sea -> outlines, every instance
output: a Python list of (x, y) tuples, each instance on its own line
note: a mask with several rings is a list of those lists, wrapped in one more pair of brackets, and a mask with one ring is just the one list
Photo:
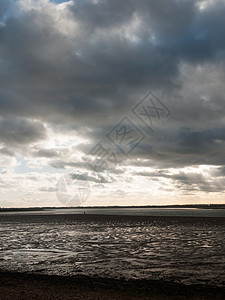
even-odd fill
[(42, 274), (71, 276), (84, 275), (96, 277), (123, 279), (143, 279), (172, 281), (189, 285), (194, 284), (201, 284), (211, 286), (225, 286), (225, 209), (175, 208), (81, 208), (77, 209), (49, 209), (38, 211), (0, 212), (0, 271), (7, 271), (28, 272)]

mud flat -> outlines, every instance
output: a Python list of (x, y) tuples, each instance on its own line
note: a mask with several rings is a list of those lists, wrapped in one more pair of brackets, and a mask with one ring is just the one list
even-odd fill
[(199, 285), (194, 285), (188, 286), (180, 284), (172, 283), (160, 280), (121, 280), (82, 276), (71, 277), (65, 276), (54, 276), (24, 273), (0, 272), (0, 299), (71, 299), (108, 299), (160, 299), (225, 299), (225, 288), (216, 288)]

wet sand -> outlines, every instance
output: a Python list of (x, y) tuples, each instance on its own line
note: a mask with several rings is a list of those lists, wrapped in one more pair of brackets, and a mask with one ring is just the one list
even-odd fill
[[(206, 299), (214, 300), (219, 299), (225, 299), (225, 287), (216, 287), (198, 284), (188, 285), (160, 280), (149, 280), (137, 279), (127, 280), (91, 277), (82, 275), (70, 276), (45, 275), (34, 273), (24, 273), (8, 272), (0, 270), (0, 300), (15, 299), (85, 299), (102, 299), (115, 299), (119, 300), (128, 299)], [(33, 224), (34, 229), (36, 224), (45, 224), (49, 223), (53, 225), (56, 223), (65, 224), (69, 223), (74, 224), (74, 220), (84, 223), (97, 221), (104, 224), (110, 221), (128, 224), (136, 223), (137, 219), (143, 222), (151, 223), (154, 221), (159, 221), (167, 226), (170, 224), (195, 224), (196, 228), (201, 224), (210, 224), (217, 225), (224, 224), (225, 218), (203, 218), (181, 217), (174, 217), (114, 216), (84, 215), (44, 215), (40, 216), (24, 215), (20, 215), (8, 216), (1, 216), (0, 223), (10, 222), (14, 225), (17, 221), (20, 227), (22, 223)]]
[[(133, 215), (131, 211), (129, 214), (107, 214), (107, 212), (103, 213), (105, 209), (101, 209), (100, 213), (96, 212), (89, 213), (87, 212), (75, 213), (67, 211), (51, 211), (51, 210), (31, 212), (25, 212), (21, 211), (15, 212), (0, 212), (0, 223), (5, 221), (22, 222), (20, 221), (27, 222), (48, 222), (55, 221), (59, 222), (72, 221), (76, 220), (79, 221), (91, 221), (96, 220), (102, 222), (113, 220), (116, 221), (125, 222), (129, 221), (134, 222), (137, 220), (149, 222), (156, 221), (160, 221), (172, 223), (177, 222), (181, 223), (206, 222), (217, 224), (221, 223), (225, 223), (225, 216), (221, 216), (213, 217), (207, 215), (203, 216), (197, 215), (198, 216), (186, 215), (170, 215), (170, 210), (167, 211), (166, 214), (159, 214), (161, 213), (150, 215), (134, 214)], [(196, 209), (196, 211), (201, 211), (201, 209)], [(205, 210), (206, 212), (209, 210)], [(160, 210), (157, 211), (160, 212)]]
[(129, 281), (100, 278), (94, 278), (83, 276), (72, 277), (43, 275), (24, 273), (20, 273), (0, 272), (0, 299), (4, 300), (11, 299), (88, 299), (118, 299), (144, 299), (225, 299), (225, 288), (218, 288), (206, 287), (199, 285), (190, 286), (162, 281), (138, 280), (127, 280)]

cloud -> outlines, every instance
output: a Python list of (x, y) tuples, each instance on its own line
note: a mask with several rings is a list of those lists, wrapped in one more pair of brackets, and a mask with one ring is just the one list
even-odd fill
[[(127, 1), (123, 3), (119, 1), (75, 1), (61, 9), (55, 4), (48, 1), (25, 1), (20, 1), (20, 12), (7, 20), (6, 25), (0, 32), (1, 45), (0, 50), (4, 87), (1, 91), (2, 95), (0, 105), (2, 114), (14, 114), (24, 117), (28, 116), (59, 124), (89, 125), (89, 127), (111, 125), (116, 121), (116, 117), (125, 114), (146, 90), (151, 87), (158, 90), (170, 91), (176, 89), (175, 81), (179, 76), (179, 67), (182, 60), (195, 65), (213, 57), (221, 56), (221, 45), (217, 42), (224, 39), (221, 29), (223, 5), (218, 12), (217, 4), (210, 6), (204, 13), (199, 10), (193, 1), (142, 1), (138, 4), (134, 1)], [(220, 35), (214, 43), (212, 37), (215, 31)], [(201, 108), (205, 105), (200, 103)], [(196, 102), (194, 106), (200, 105)]]
[(5, 17), (6, 19), (7, 13), (8, 11), (13, 2), (13, 0), (2, 0), (0, 4), (0, 19), (3, 23), (4, 21)]
[(70, 175), (73, 180), (89, 181), (97, 183), (109, 183), (115, 181), (115, 180), (112, 175), (102, 173), (90, 172), (74, 172), (70, 174)]
[(45, 128), (40, 122), (36, 121), (32, 121), (24, 119), (18, 118), (12, 118), (8, 117), (8, 118), (1, 117), (0, 120), (0, 141), (6, 145), (14, 146), (31, 144), (38, 141), (42, 140), (46, 138), (46, 132)]
[(3, 155), (10, 156), (14, 156), (15, 155), (13, 151), (12, 150), (7, 148), (8, 147), (4, 147), (0, 149), (0, 153)]
[(156, 171), (137, 171), (132, 174), (138, 176), (142, 176), (147, 177), (152, 180), (163, 181), (165, 185), (165, 179), (171, 181), (173, 189), (177, 189), (180, 191), (188, 191), (191, 193), (195, 191), (199, 191), (209, 193), (221, 192), (225, 190), (224, 182), (225, 178), (224, 169), (223, 167), (216, 168), (213, 166), (205, 166), (204, 168), (200, 168), (196, 167), (188, 170), (181, 171), (177, 170), (176, 172), (170, 169), (163, 169)]
[(45, 192), (56, 192), (56, 188), (54, 187), (42, 187), (38, 189), (40, 190), (38, 191)]
[(54, 149), (41, 149), (37, 151), (34, 154), (35, 157), (40, 157), (53, 158), (59, 156), (58, 152)]
[[(43, 172), (43, 165), (58, 172), (70, 171), (74, 168), (86, 174), (92, 182), (113, 184), (121, 179), (125, 181), (126, 168), (146, 168), (144, 174), (149, 167), (155, 168), (155, 180), (159, 172), (171, 168), (179, 170), (179, 177), (173, 179), (184, 187), (186, 181), (192, 183), (193, 176), (186, 178), (182, 183), (183, 169), (188, 166), (206, 165), (221, 168), (225, 165), (224, 155), (225, 147), (225, 89), (224, 85), (225, 75), (225, 42), (224, 23), (225, 3), (221, 0), (212, 1), (146, 0), (135, 1), (129, 0), (122, 2), (118, 0), (80, 1), (19, 0), (21, 1), (1, 1), (0, 6), (0, 154), (5, 168), (4, 159), (10, 160), (7, 164), (15, 166), (19, 154), (23, 156), (24, 164), (20, 167), (25, 173), (25, 166), (38, 168)], [(107, 133), (119, 123), (126, 116), (147, 137), (127, 155), (122, 155), (118, 147), (107, 139)], [(168, 119), (160, 118), (157, 123), (152, 110), (153, 132), (148, 130), (147, 126), (133, 114), (132, 109), (142, 98), (150, 88), (172, 112)], [(117, 151), (120, 168), (112, 172), (113, 178), (104, 177), (101, 173), (91, 174), (87, 164), (89, 153), (100, 140), (112, 151)], [(208, 189), (220, 191), (222, 184), (216, 179), (217, 188), (208, 184)], [(199, 190), (207, 189), (207, 185), (199, 184)], [(198, 190), (190, 183), (189, 189)], [(125, 190), (118, 185), (117, 190)]]

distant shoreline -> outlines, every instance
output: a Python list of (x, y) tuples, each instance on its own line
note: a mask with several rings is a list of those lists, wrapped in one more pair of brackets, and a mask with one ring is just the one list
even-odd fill
[(170, 208), (175, 208), (173, 209), (180, 208), (184, 208), (182, 209), (188, 208), (209, 209), (225, 209), (225, 204), (203, 204), (197, 205), (199, 204), (195, 204), (193, 205), (177, 205), (153, 206), (147, 205), (149, 206), (89, 206), (69, 207), (38, 207), (18, 208), (0, 208), (0, 212), (29, 211), (41, 211), (55, 209), (69, 209), (67, 210), (74, 209), (104, 209), (123, 209), (130, 208), (139, 209), (144, 208), (142, 209), (149, 208), (158, 208), (156, 209), (163, 208), (161, 209)]
[(29, 213), (27, 214), (9, 214), (1, 215), (0, 220), (0, 224), (6, 222), (10, 222), (35, 223), (43, 223), (45, 224), (55, 222), (59, 224), (65, 224), (65, 222), (92, 222), (92, 221), (105, 224), (104, 223), (109, 221), (118, 222), (125, 222), (136, 223), (137, 221), (149, 223), (156, 222), (161, 222), (168, 224), (182, 224), (187, 223), (191, 224), (195, 223), (196, 225), (201, 223), (220, 224), (224, 224), (225, 220), (225, 217), (216, 217), (188, 216), (158, 216), (124, 215), (118, 215), (96, 214), (42, 214), (35, 214)]
[(225, 299), (225, 288), (221, 287), (217, 287), (200, 285), (187, 285), (160, 280), (145, 280), (139, 279), (135, 280), (111, 279), (107, 278), (91, 277), (81, 275), (69, 277), (70, 276), (45, 275), (30, 273), (21, 273), (0, 271), (0, 292), (2, 299), (87, 299), (85, 300), (93, 299), (128, 299), (183, 299)]

